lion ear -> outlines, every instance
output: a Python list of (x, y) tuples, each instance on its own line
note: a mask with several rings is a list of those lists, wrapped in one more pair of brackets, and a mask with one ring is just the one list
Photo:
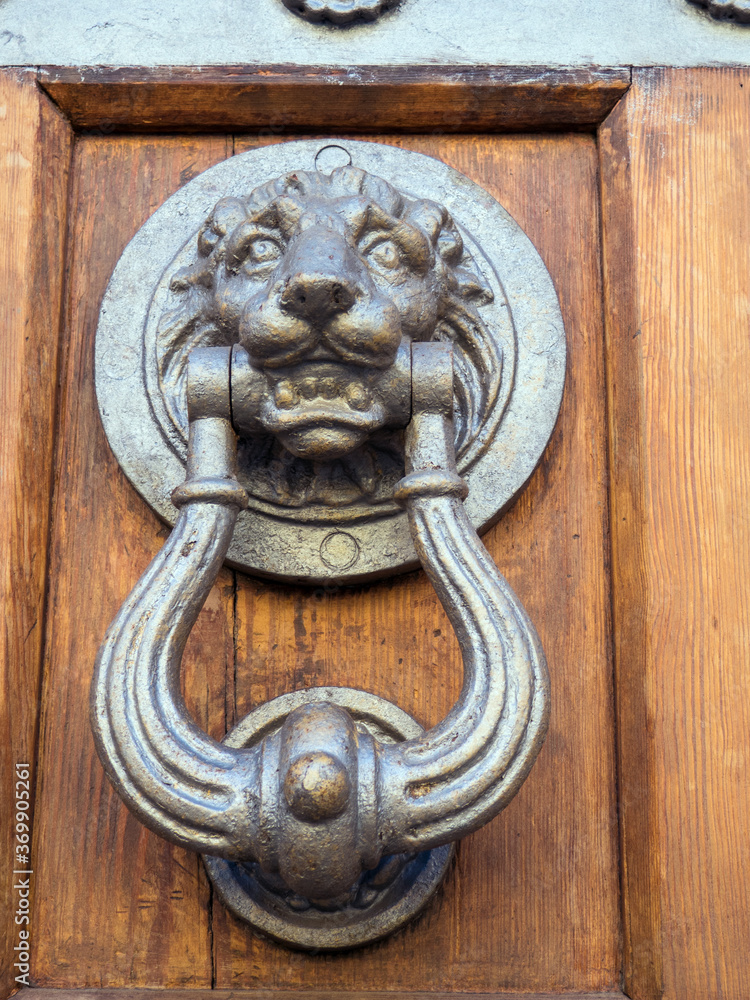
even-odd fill
[(246, 209), (240, 200), (232, 197), (225, 197), (218, 202), (204, 223), (199, 233), (198, 240), (198, 252), (203, 257), (209, 257), (212, 253), (221, 239), (247, 217)]
[(233, 197), (226, 197), (219, 200), (213, 210), (211, 218), (211, 227), (214, 233), (223, 236), (235, 229), (238, 225), (246, 219), (248, 214), (244, 204), (241, 200)]
[(458, 291), (461, 298), (477, 306), (487, 305), (494, 300), (494, 293), (480, 272), (462, 267), (453, 268), (453, 274), (457, 283)]

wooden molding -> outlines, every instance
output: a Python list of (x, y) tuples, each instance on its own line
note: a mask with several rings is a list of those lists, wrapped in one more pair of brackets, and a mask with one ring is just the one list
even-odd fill
[(18, 939), (13, 915), (19, 900), (12, 887), (16, 840), (14, 794), (16, 764), (27, 763), (31, 769), (31, 809), (33, 814), (34, 777), (39, 717), (52, 480), (65, 232), (72, 135), (68, 124), (35, 86), (34, 74), (20, 70), (0, 71), (0, 203), (3, 237), (0, 241), (0, 331), (0, 502), (3, 506), (0, 521), (0, 775), (4, 805), (0, 813), (0, 846), (4, 860), (0, 880), (0, 996), (13, 987), (12, 948)]
[(636, 983), (638, 1000), (655, 1000), (662, 995), (660, 940), (662, 918), (659, 901), (659, 846), (657, 804), (652, 793), (656, 782), (655, 746), (650, 735), (648, 693), (648, 548), (644, 472), (647, 443), (643, 436), (643, 384), (638, 311), (635, 213), (628, 127), (628, 109), (620, 104), (599, 131), (600, 173), (602, 196), (602, 236), (610, 477), (610, 501), (613, 640), (616, 681), (620, 841), (623, 908), (623, 955), (626, 986)]
[(626, 1000), (623, 994), (617, 992), (595, 993), (494, 993), (488, 994), (443, 992), (429, 993), (425, 992), (347, 991), (330, 990), (324, 991), (221, 990), (89, 989), (46, 989), (24, 988), (18, 994), (18, 1000)]
[(117, 131), (158, 132), (210, 132), (249, 131), (279, 138), (287, 133), (344, 130), (350, 133), (404, 131), (425, 133), (496, 132), (534, 130), (595, 130), (630, 86), (629, 69), (551, 70), (537, 68), (345, 67), (304, 68), (285, 66), (258, 67), (174, 68), (40, 68), (38, 82), (78, 130), (104, 135)]
[(750, 116), (750, 70), (742, 69), (636, 70), (631, 91), (600, 132), (610, 447), (610, 511), (625, 958), (624, 989), (635, 1000), (739, 999), (748, 996), (750, 923), (747, 819), (750, 809), (747, 763), (750, 727), (747, 569), (750, 558), (747, 499), (750, 488), (750, 412), (745, 402), (750, 372), (747, 305), (750, 300), (750, 192), (745, 181)]

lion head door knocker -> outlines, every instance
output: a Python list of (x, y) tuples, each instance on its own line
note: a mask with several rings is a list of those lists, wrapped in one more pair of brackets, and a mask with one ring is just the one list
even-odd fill
[[(103, 422), (114, 453), (137, 490), (174, 529), (112, 623), (99, 653), (92, 691), (93, 726), (98, 750), (109, 777), (131, 810), (158, 835), (203, 854), (210, 877), (227, 906), (259, 930), (295, 947), (331, 950), (363, 944), (394, 931), (424, 906), (448, 869), (454, 841), (492, 819), (517, 792), (540, 750), (548, 720), (548, 681), (544, 657), (531, 621), (483, 547), (476, 532), (492, 523), (526, 483), (550, 438), (562, 397), (566, 340), (552, 281), (527, 236), (489, 194), (453, 169), (424, 155), (374, 143), (294, 141), (236, 156), (208, 170), (172, 196), (143, 226), (121, 256), (103, 302), (97, 336), (96, 385)], [(460, 700), (441, 723), (426, 733), (407, 713), (375, 695), (341, 687), (289, 693), (252, 711), (218, 744), (189, 718), (180, 694), (180, 664), (187, 637), (225, 558), (247, 572), (298, 582), (370, 580), (423, 565), (458, 636), (466, 671)]]

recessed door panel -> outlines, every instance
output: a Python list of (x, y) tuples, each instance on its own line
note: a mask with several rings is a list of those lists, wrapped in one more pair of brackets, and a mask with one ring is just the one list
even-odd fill
[[(88, 723), (88, 688), (97, 647), (118, 607), (168, 531), (127, 483), (105, 441), (93, 394), (93, 343), (100, 298), (121, 249), (147, 216), (180, 185), (216, 161), (269, 139), (80, 137), (73, 159), (58, 470), (55, 494), (36, 838), (36, 982), (41, 986), (84, 986), (450, 990), (605, 990), (619, 984), (619, 911), (609, 616), (606, 438), (596, 143), (589, 135), (541, 137), (376, 137), (442, 158), (483, 185), (506, 207), (533, 240), (557, 286), (569, 341), (568, 375), (560, 420), (541, 464), (520, 500), (485, 537), (485, 544), (536, 622), (552, 675), (552, 719), (549, 738), (525, 786), (501, 817), (459, 845), (456, 867), (439, 896), (416, 923), (380, 945), (333, 958), (292, 953), (255, 935), (213, 899), (199, 858), (154, 837), (130, 815), (110, 787), (95, 754)], [(285, 692), (316, 685), (356, 686), (392, 700), (429, 726), (445, 716), (461, 686), (458, 646), (434, 592), (421, 573), (358, 588), (303, 588), (260, 582), (225, 568), (190, 639), (184, 674), (185, 699), (200, 725), (219, 738), (250, 708)]]

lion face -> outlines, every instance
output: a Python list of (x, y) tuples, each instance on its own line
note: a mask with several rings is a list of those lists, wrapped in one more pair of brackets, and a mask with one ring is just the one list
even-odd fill
[(281, 445), (289, 460), (261, 443), (250, 446), (248, 453), (289, 471), (292, 457), (315, 467), (295, 471), (306, 482), (320, 477), (320, 464), (348, 458), (348, 474), (357, 479), (358, 452), (369, 443), (368, 480), (377, 483), (381, 471), (371, 454), (395, 451), (385, 432), (396, 424), (388, 400), (394, 376), (412, 340), (451, 339), (456, 347), (459, 401), (470, 402), (459, 415), (459, 437), (465, 433), (500, 374), (496, 356), (480, 359), (479, 348), (488, 342), (476, 308), (493, 297), (465, 251), (462, 237), (446, 209), (428, 200), (410, 200), (385, 181), (349, 165), (327, 174), (301, 171), (277, 179), (253, 191), (249, 197), (220, 199), (197, 237), (198, 261), (173, 277), (171, 290), (184, 296), (181, 309), (165, 315), (158, 334), (178, 346), (178, 352), (164, 351), (163, 371), (186, 356), (189, 344), (240, 344), (267, 381), (260, 414), (263, 429)]
[(233, 228), (228, 235), (223, 265), (217, 269), (214, 293), (216, 320), (231, 338), (247, 349), (252, 365), (266, 373), (270, 392), (263, 406), (263, 426), (301, 459), (329, 460), (350, 453), (389, 421), (380, 375), (393, 365), (402, 339), (427, 339), (436, 329), (439, 298), (435, 268), (435, 251), (428, 236), (413, 222), (395, 218), (360, 194), (341, 197), (316, 195), (303, 200), (287, 194)]

